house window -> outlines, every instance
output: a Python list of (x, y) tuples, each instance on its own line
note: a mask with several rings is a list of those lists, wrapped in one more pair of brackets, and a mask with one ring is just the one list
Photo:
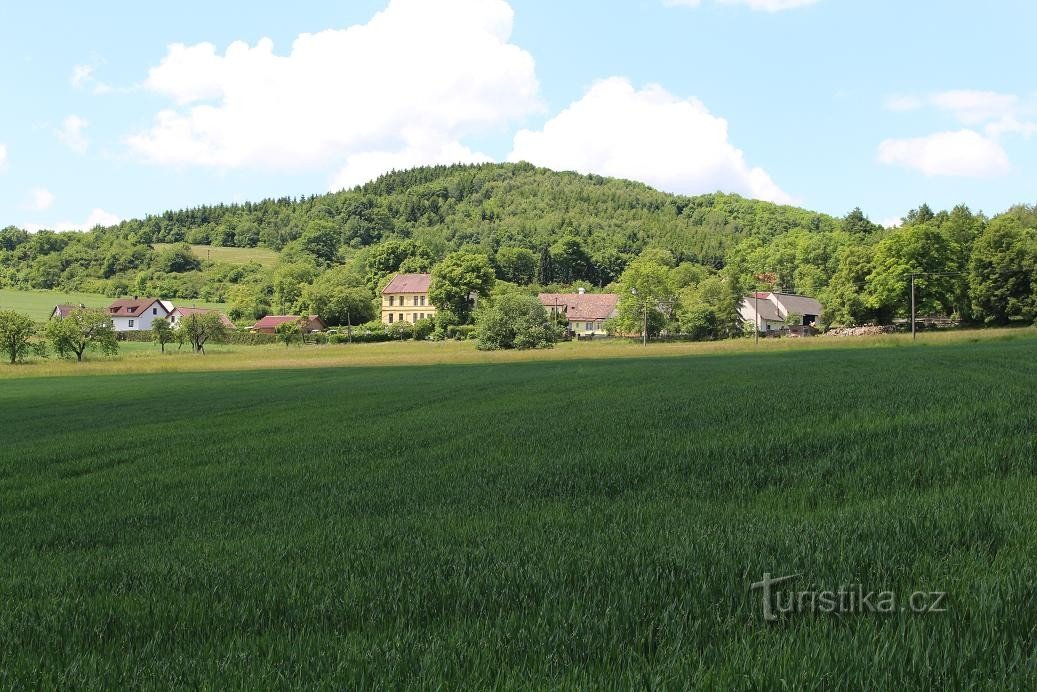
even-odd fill
[(389, 307), (394, 306), (394, 301), (395, 297), (393, 296), (389, 296), (388, 299), (388, 305), (391, 306)]
[(398, 318), (399, 321), (404, 321), (404, 315), (403, 313), (399, 313)]
[(425, 306), (426, 304), (426, 298), (423, 294), (420, 298), (420, 302), (421, 306)]
[(153, 315), (157, 315), (157, 308), (153, 308)]
[(128, 320), (128, 326), (131, 328), (133, 328), (135, 323), (133, 319), (129, 319), (131, 320)]
[(391, 313), (389, 313), (388, 316), (388, 323), (391, 324), (394, 322), (394, 315)]

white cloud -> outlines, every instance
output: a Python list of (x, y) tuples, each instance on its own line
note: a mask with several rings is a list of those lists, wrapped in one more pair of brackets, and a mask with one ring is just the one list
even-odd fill
[(0, 143), (0, 173), (6, 172), (7, 168), (8, 151), (6, 144)]
[(900, 112), (915, 111), (928, 107), (950, 116), (962, 124), (972, 127), (983, 125), (987, 135), (995, 138), (1005, 134), (1020, 134), (1028, 138), (1037, 132), (1037, 123), (1032, 119), (1037, 118), (1037, 99), (987, 90), (972, 90), (962, 89), (938, 92), (922, 95), (902, 94), (888, 97), (885, 104), (888, 110)]
[(903, 222), (901, 217), (891, 217), (879, 222), (879, 226), (880, 225), (886, 228), (897, 228), (901, 226)]
[(81, 153), (85, 153), (89, 145), (89, 142), (82, 132), (89, 125), (86, 120), (76, 115), (70, 115), (64, 119), (61, 127), (56, 133), (57, 137), (65, 144), (74, 151)]
[(40, 230), (69, 231), (86, 231), (98, 226), (112, 226), (122, 222), (121, 217), (99, 208), (94, 208), (83, 222), (79, 223), (67, 221), (60, 221), (54, 224), (26, 224), (22, 227), (29, 232), (36, 232)]
[(70, 81), (72, 86), (78, 89), (84, 88), (93, 78), (94, 66), (88, 64), (74, 65)]
[[(802, 7), (814, 4), (819, 0), (714, 0), (720, 4), (737, 5), (743, 5), (755, 11), (775, 12)], [(664, 0), (664, 6), (678, 6), (697, 7), (701, 5), (702, 0)]]
[(55, 200), (55, 195), (45, 188), (37, 187), (30, 190), (29, 197), (23, 206), (32, 211), (45, 211), (51, 208)]
[(656, 84), (637, 91), (625, 78), (613, 77), (594, 84), (582, 98), (548, 121), (540, 131), (522, 130), (516, 134), (510, 161), (524, 160), (547, 167), (635, 179), (670, 192), (693, 194), (724, 190), (782, 203), (791, 201), (763, 169), (751, 167), (746, 163), (743, 153), (729, 142), (727, 121), (715, 116), (697, 99), (681, 100)]
[(929, 176), (991, 177), (1007, 173), (1011, 169), (1007, 154), (999, 143), (972, 130), (964, 129), (958, 131), (938, 133), (923, 137), (904, 139), (888, 139), (879, 144), (878, 161), (887, 165), (896, 165), (917, 170)]
[(454, 160), (485, 160), (462, 143), (466, 136), (499, 129), (541, 108), (532, 55), (510, 42), (514, 12), (505, 0), (394, 0), (366, 24), (297, 36), (288, 55), (277, 55), (269, 38), (252, 45), (235, 41), (221, 55), (212, 44), (172, 45), (159, 65), (151, 69), (144, 86), (177, 104), (156, 114), (152, 127), (127, 138), (131, 149), (148, 161), (161, 164), (303, 170), (341, 165), (335, 185), (352, 184), (384, 172), (384, 168)]

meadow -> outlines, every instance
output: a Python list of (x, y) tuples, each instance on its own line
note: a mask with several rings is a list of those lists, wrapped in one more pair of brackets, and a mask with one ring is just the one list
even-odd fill
[[(0, 310), (12, 310), (26, 314), (38, 321), (46, 321), (57, 304), (85, 305), (87, 307), (104, 308), (110, 305), (116, 298), (100, 294), (51, 290), (27, 290), (0, 288)], [(178, 299), (171, 302), (178, 305), (227, 309), (225, 304), (213, 303), (191, 299)]]
[[(1022, 332), (985, 338), (786, 345), (623, 357), (558, 356), (515, 361), (383, 365), (354, 355), (405, 344), (342, 347), (354, 367), (174, 372), (90, 371), (90, 377), (40, 376), (52, 363), (5, 368), (18, 374), (0, 381), (0, 536), (0, 687), (117, 687), (612, 688), (1032, 688), (1037, 679), (1037, 477), (1033, 393), (1037, 387), (1037, 338)], [(914, 591), (946, 592), (945, 613), (797, 613), (764, 622), (760, 594), (748, 588), (765, 574), (796, 575), (795, 589), (835, 589), (853, 584), (906, 597)], [(167, 358), (209, 364), (224, 356)], [(475, 359), (469, 344), (442, 345)]]
[[(279, 254), (276, 250), (262, 247), (247, 248), (201, 245), (191, 245), (192, 252), (200, 259), (231, 264), (246, 264), (250, 262), (255, 262), (268, 267), (276, 264)], [(171, 244), (155, 243), (151, 246), (157, 251), (173, 246)]]

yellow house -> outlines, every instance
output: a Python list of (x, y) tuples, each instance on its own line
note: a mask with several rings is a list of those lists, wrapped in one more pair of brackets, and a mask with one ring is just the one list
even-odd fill
[(397, 274), (381, 293), (381, 321), (385, 324), (392, 324), (400, 322), (407, 322), (412, 324), (421, 319), (430, 318), (435, 315), (436, 309), (429, 299), (428, 294), (431, 278), (430, 274)]

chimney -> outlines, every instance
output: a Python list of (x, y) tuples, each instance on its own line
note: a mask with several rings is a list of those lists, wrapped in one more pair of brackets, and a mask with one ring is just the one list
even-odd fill
[(579, 288), (578, 289), (578, 294), (580, 295), (584, 295), (585, 293), (585, 288), (581, 287)]

